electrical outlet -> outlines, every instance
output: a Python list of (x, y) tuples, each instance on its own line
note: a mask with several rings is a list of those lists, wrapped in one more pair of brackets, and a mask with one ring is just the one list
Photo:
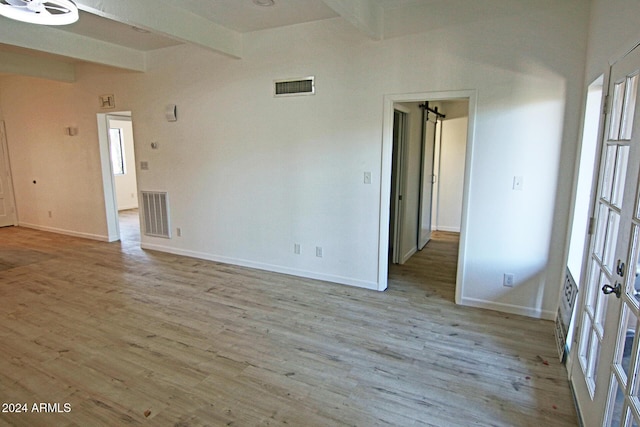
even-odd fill
[(182, 232), (180, 227), (179, 227), (175, 229), (177, 230), (176, 231), (177, 237), (182, 237)]
[(364, 172), (364, 184), (371, 184), (371, 172)]
[(52, 211), (48, 211), (48, 217), (51, 218), (52, 218)]
[(323, 257), (323, 251), (322, 247), (316, 247), (316, 257)]
[(506, 287), (513, 287), (514, 285), (514, 274), (509, 273), (505, 273), (503, 277), (503, 286)]
[(301, 252), (301, 249), (300, 244), (296, 243), (294, 245), (294, 254), (298, 254), (298, 256)]

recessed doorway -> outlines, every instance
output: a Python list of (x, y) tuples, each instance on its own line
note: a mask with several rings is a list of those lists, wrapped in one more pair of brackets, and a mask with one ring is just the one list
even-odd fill
[[(386, 96), (383, 145), (382, 200), (381, 205), (382, 213), (379, 279), (381, 291), (387, 287), (390, 264), (404, 264), (414, 256), (419, 257), (431, 238), (435, 241), (432, 247), (443, 243), (456, 249), (445, 251), (456, 258), (456, 278), (462, 277), (464, 265), (463, 254), (466, 218), (467, 189), (475, 110), (475, 91), (443, 92)], [(404, 134), (406, 138), (401, 142), (397, 136)], [(460, 292), (458, 280), (456, 280), (456, 293)], [(395, 120), (402, 118), (401, 127)]]
[(102, 162), (106, 212), (109, 234), (109, 241), (125, 240), (140, 244), (140, 225), (138, 210), (138, 194), (132, 117), (130, 111), (116, 113), (104, 114), (98, 114), (99, 135), (101, 158)]

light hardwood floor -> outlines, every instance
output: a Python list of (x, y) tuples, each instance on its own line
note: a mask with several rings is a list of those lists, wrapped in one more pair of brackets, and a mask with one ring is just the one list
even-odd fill
[(0, 229), (0, 401), (10, 403), (48, 403), (70, 404), (70, 413), (0, 413), (0, 426), (259, 426), (274, 425), (303, 426), (576, 426), (577, 422), (564, 367), (558, 361), (551, 322), (456, 306), (453, 302), (457, 235), (442, 233), (405, 266), (391, 267), (389, 289), (383, 293), (143, 250), (131, 242), (109, 244), (14, 227)]

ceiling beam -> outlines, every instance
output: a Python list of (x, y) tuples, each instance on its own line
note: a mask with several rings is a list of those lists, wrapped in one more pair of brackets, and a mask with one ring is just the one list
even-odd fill
[(0, 73), (15, 74), (41, 78), (71, 83), (75, 81), (75, 66), (71, 64), (46, 58), (42, 58), (14, 53), (6, 52), (0, 52)]
[(48, 26), (27, 24), (2, 17), (0, 17), (0, 42), (7, 44), (68, 57), (83, 61), (96, 63), (136, 71), (146, 71), (145, 53), (139, 51), (53, 28)]
[(227, 28), (173, 5), (155, 0), (77, 0), (76, 3), (79, 9), (89, 13), (164, 35), (179, 41), (196, 45), (236, 58), (242, 58), (242, 34)]
[(380, 40), (383, 38), (384, 16), (384, 10), (377, 2), (369, 0), (323, 0), (325, 4), (331, 8), (343, 18), (349, 22), (359, 30), (374, 40)]

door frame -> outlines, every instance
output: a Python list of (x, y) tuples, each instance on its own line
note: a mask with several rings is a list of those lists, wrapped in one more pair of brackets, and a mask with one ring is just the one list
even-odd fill
[(389, 94), (384, 96), (381, 176), (378, 263), (378, 290), (383, 291), (388, 287), (389, 233), (391, 184), (393, 141), (394, 104), (406, 102), (440, 101), (449, 100), (468, 100), (469, 106), (469, 114), (465, 158), (464, 185), (462, 199), (462, 212), (456, 285), (455, 303), (460, 303), (463, 289), (465, 268), (465, 258), (467, 243), (466, 239), (469, 222), (468, 206), (470, 199), (470, 179), (471, 175), (475, 134), (475, 123), (477, 104), (477, 90), (458, 90), (454, 91), (421, 92), (417, 93)]
[[(593, 172), (591, 193), (588, 217), (592, 223), (596, 217), (596, 211), (600, 194), (599, 182), (605, 162), (603, 153), (608, 137), (608, 128), (612, 106), (613, 96), (611, 92), (611, 80), (613, 73), (613, 68), (618, 62), (623, 60), (636, 49), (640, 49), (640, 34), (635, 42), (626, 45), (610, 57), (602, 81), (603, 87), (601, 109), (598, 126), (598, 138), (595, 157), (597, 161)], [(568, 377), (576, 405), (576, 410), (582, 426), (584, 424), (582, 407), (576, 393), (576, 381), (584, 381), (584, 373), (579, 359), (580, 341), (582, 334), (584, 311), (588, 291), (586, 283), (590, 273), (588, 268), (596, 232), (594, 231), (586, 236), (583, 250), (582, 269), (579, 281), (581, 285), (574, 310), (573, 341), (570, 348), (570, 354), (567, 360)], [(615, 313), (606, 312), (606, 323), (617, 321), (615, 334), (613, 338), (609, 337), (606, 339), (613, 340), (615, 347), (618, 339), (618, 329), (622, 320), (624, 302), (621, 302), (620, 311)], [(605, 400), (601, 422), (607, 422), (611, 389), (611, 370), (607, 378), (608, 386), (605, 391)], [(575, 204), (580, 153), (583, 135), (581, 135), (580, 144), (578, 148), (574, 176), (574, 186), (572, 198), (572, 206)], [(567, 257), (571, 234), (571, 227), (569, 227), (567, 238)], [(584, 110), (586, 106), (586, 102), (583, 106), (583, 122), (586, 118)], [(587, 92), (592, 83), (588, 83), (586, 88)], [(636, 206), (636, 201), (634, 197), (633, 210)], [(596, 286), (595, 292), (602, 292)], [(635, 177), (633, 185), (638, 185)], [(636, 108), (635, 115), (640, 114)], [(612, 364), (606, 360), (608, 365)], [(601, 355), (597, 355), (599, 360)], [(622, 283), (626, 283), (626, 279)]]
[(395, 177), (395, 189), (392, 188), (391, 195), (395, 194), (393, 217), (389, 220), (393, 222), (393, 227), (391, 239), (393, 241), (392, 256), (392, 262), (402, 264), (404, 260), (404, 254), (400, 252), (403, 248), (403, 239), (404, 221), (406, 212), (405, 205), (406, 186), (407, 140), (409, 130), (410, 110), (399, 104), (394, 104), (394, 127), (396, 126), (395, 119), (396, 110), (403, 118), (402, 123), (398, 124), (402, 127), (399, 133), (398, 141), (394, 145), (396, 153), (396, 158), (395, 165), (392, 164), (392, 184)]
[(6, 132), (5, 122), (0, 119), (0, 151), (5, 154), (0, 159), (4, 164), (7, 174), (7, 190), (10, 203), (12, 203), (11, 207), (13, 215), (13, 226), (18, 226), (18, 214), (15, 196), (13, 180), (11, 167), (8, 148), (8, 142)]
[[(122, 111), (120, 112), (98, 113), (97, 118), (99, 147), (103, 188), (107, 226), (108, 243), (120, 240), (120, 232), (116, 189), (111, 156), (109, 136), (109, 120), (118, 116), (122, 117), (126, 117), (133, 120), (131, 111)], [(134, 162), (133, 169), (137, 174), (137, 166)], [(136, 191), (139, 191), (137, 187)]]
[[(439, 179), (439, 170), (436, 174), (436, 166), (439, 165), (439, 159), (436, 163), (436, 154), (439, 154), (441, 139), (442, 120), (437, 113), (433, 131), (433, 141), (426, 141), (429, 137), (429, 114), (435, 114), (427, 110), (429, 101), (425, 101), (425, 106), (422, 110), (422, 130), (420, 176), (420, 182), (419, 201), (417, 247), (418, 251), (422, 251), (431, 239), (434, 227), (434, 212), (437, 208), (438, 202), (438, 195), (436, 181), (436, 175)], [(425, 211), (428, 213), (428, 231), (427, 236), (423, 235)], [(430, 190), (427, 197), (425, 197), (427, 184), (427, 178), (429, 181)], [(430, 163), (425, 162), (425, 156), (430, 152), (431, 156)], [(430, 164), (430, 173), (426, 174), (425, 167)], [(428, 199), (429, 203), (428, 209), (425, 209), (425, 200)]]

